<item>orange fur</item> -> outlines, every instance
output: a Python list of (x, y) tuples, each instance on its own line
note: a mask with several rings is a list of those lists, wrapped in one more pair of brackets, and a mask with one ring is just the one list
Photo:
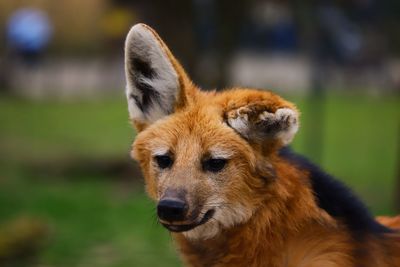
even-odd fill
[[(236, 88), (219, 93), (214, 91), (206, 92), (200, 91), (189, 79), (181, 66), (155, 32), (146, 26), (155, 36), (179, 77), (179, 97), (174, 106), (174, 112), (152, 123), (133, 120), (139, 132), (133, 146), (132, 156), (139, 161), (145, 177), (147, 191), (152, 200), (159, 201), (168, 189), (184, 190), (189, 208), (187, 220), (175, 224), (187, 224), (201, 217), (209, 206), (215, 209), (215, 218), (185, 233), (172, 233), (184, 261), (189, 266), (220, 266), (319, 267), (374, 266), (391, 267), (400, 266), (400, 244), (398, 234), (387, 234), (381, 238), (370, 235), (364, 240), (356, 240), (342, 222), (331, 216), (317, 205), (310, 183), (309, 174), (280, 158), (277, 151), (284, 144), (279, 135), (270, 134), (264, 138), (244, 138), (234, 126), (228, 124), (228, 120), (236, 116), (238, 110), (245, 112), (246, 118), (251, 125), (259, 125), (261, 113), (275, 114), (279, 109), (288, 109), (298, 114), (295, 105), (270, 92), (260, 90)], [(228, 163), (222, 171), (214, 173), (206, 172), (201, 168), (201, 161), (214, 150), (229, 155)], [(167, 149), (173, 156), (173, 166), (165, 171), (157, 168), (153, 154), (161, 149)], [(395, 219), (377, 218), (383, 223), (393, 228), (400, 227), (400, 217)]]
[(376, 218), (377, 221), (386, 226), (395, 229), (399, 229), (400, 231), (400, 215), (395, 217), (380, 216)]

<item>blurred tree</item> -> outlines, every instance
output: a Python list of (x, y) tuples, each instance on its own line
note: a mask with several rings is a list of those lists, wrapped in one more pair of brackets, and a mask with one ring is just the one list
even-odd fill
[(397, 159), (397, 175), (395, 183), (395, 202), (394, 204), (396, 211), (400, 213), (400, 121), (398, 125), (398, 129), (397, 150), (397, 155), (396, 153)]
[(249, 12), (249, 8), (254, 1), (244, 0), (231, 1), (227, 0), (220, 0), (216, 2), (217, 15), (217, 31), (216, 35), (217, 51), (217, 67), (219, 74), (215, 82), (216, 88), (222, 88), (228, 85), (227, 76), (227, 65), (230, 64), (230, 60), (239, 40), (239, 33), (245, 19)]
[[(106, 11), (102, 19), (101, 25), (105, 39), (107, 49), (105, 51), (107, 55), (114, 56), (116, 55), (116, 51), (120, 51), (123, 46), (126, 35), (132, 25), (137, 22), (137, 17), (135, 8), (126, 3), (122, 1), (115, 1), (111, 5)], [(122, 56), (122, 52), (120, 55)]]
[(149, 1), (133, 0), (131, 3), (138, 17), (136, 21), (145, 23), (156, 29), (176, 56), (182, 63), (187, 71), (192, 74), (195, 63), (196, 53), (194, 41), (193, 20), (194, 18), (193, 13), (192, 2), (183, 0), (159, 0)]
[[(147, 23), (154, 27), (165, 40), (176, 55), (181, 60), (191, 77), (203, 87), (215, 87), (220, 88), (227, 85), (226, 71), (227, 65), (238, 41), (238, 36), (243, 20), (252, 1), (238, 0), (239, 1), (216, 0), (195, 0), (191, 1), (179, 0), (172, 1), (168, 0), (157, 0), (150, 3), (141, 1), (136, 1), (136, 7), (142, 15), (143, 22)], [(210, 63), (202, 64), (208, 59), (212, 59)]]

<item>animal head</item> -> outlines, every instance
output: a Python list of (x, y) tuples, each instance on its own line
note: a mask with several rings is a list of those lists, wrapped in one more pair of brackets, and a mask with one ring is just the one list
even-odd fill
[(159, 221), (170, 231), (183, 233), (186, 237), (194, 239), (213, 237), (223, 230), (248, 221), (260, 204), (273, 193), (275, 176), (273, 160), (278, 149), (290, 143), (298, 128), (298, 113), (296, 107), (273, 93), (261, 90), (236, 88), (220, 92), (212, 91), (202, 91), (191, 82), (184, 70), (165, 44), (153, 29), (143, 24), (136, 24), (130, 31), (126, 40), (125, 49), (126, 93), (130, 118), (139, 133), (132, 147), (132, 155), (140, 164), (144, 175), (148, 195), (156, 202)]

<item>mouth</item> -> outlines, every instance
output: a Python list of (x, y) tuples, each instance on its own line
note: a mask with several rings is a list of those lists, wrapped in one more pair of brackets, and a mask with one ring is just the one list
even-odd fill
[(199, 226), (206, 223), (207, 222), (211, 219), (215, 212), (215, 210), (213, 209), (209, 209), (211, 210), (208, 210), (200, 221), (190, 224), (173, 224), (161, 223), (162, 225), (170, 231), (173, 232), (183, 232), (191, 230), (198, 226)]

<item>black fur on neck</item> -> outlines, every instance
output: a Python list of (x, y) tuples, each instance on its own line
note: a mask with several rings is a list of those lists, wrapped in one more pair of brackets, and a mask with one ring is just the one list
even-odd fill
[(359, 198), (347, 187), (341, 182), (337, 180), (333, 177), (327, 174), (303, 156), (296, 154), (286, 147), (279, 151), (279, 155), (284, 159), (295, 165), (301, 170), (305, 170), (309, 172), (309, 176), (316, 201), (321, 209), (325, 210), (328, 214), (345, 224), (348, 229), (357, 237), (361, 237), (367, 234), (379, 234), (391, 232), (392, 230), (378, 223), (371, 214)]

